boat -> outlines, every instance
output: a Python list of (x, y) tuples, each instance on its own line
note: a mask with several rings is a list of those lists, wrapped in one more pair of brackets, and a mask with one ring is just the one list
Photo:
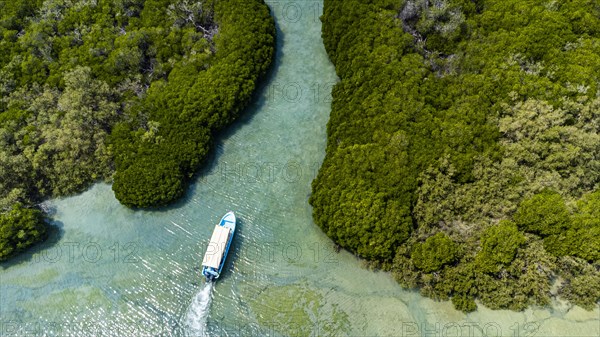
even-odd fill
[(234, 212), (230, 211), (224, 215), (219, 223), (215, 227), (202, 262), (202, 273), (206, 278), (207, 281), (214, 281), (219, 278), (223, 269), (227, 255), (228, 254), (235, 231), (236, 225), (236, 218)]

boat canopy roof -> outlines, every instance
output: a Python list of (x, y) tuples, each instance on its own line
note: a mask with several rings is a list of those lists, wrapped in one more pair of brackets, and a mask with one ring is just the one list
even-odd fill
[(204, 257), (202, 265), (213, 268), (218, 269), (219, 267), (225, 251), (230, 232), (230, 229), (219, 225), (216, 225), (211, 238)]

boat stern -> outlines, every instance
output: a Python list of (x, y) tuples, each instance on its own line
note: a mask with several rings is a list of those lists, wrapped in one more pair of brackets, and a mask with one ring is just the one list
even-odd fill
[(208, 267), (203, 265), (202, 274), (204, 277), (205, 275), (206, 281), (214, 281), (219, 277), (219, 273), (213, 268)]

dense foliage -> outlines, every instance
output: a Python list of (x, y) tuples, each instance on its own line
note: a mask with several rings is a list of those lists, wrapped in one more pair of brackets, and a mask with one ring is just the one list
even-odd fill
[[(193, 1), (189, 0), (16, 0), (0, 2), (0, 213), (11, 212), (17, 204), (33, 212), (36, 204), (45, 198), (78, 192), (99, 179), (115, 179), (114, 190), (118, 199), (127, 206), (149, 206), (164, 205), (182, 195), (188, 178), (194, 173), (207, 155), (213, 134), (233, 121), (249, 100), (258, 80), (267, 70), (273, 58), (275, 28), (267, 6), (260, 0)], [(41, 237), (37, 232), (43, 222), (43, 217), (29, 217), (27, 222), (40, 221), (39, 226), (21, 226), (30, 238), (19, 243), (6, 241), (15, 251)], [(5, 226), (3, 231), (18, 231), (18, 226)]]
[(15, 204), (11, 210), (0, 214), (0, 261), (4, 260), (13, 254), (18, 252), (43, 239), (46, 233), (46, 228), (43, 222), (43, 214), (40, 210), (24, 208), (19, 204)]
[(425, 272), (432, 272), (440, 270), (443, 266), (455, 261), (457, 257), (457, 245), (445, 234), (440, 232), (428, 238), (422, 243), (417, 243), (413, 246), (413, 250), (411, 254), (411, 258), (417, 268)]
[[(139, 120), (124, 122), (116, 127), (112, 137), (116, 158), (116, 170), (113, 188), (117, 197), (124, 205), (142, 207), (165, 205), (180, 196), (184, 190), (185, 180), (193, 175), (208, 153), (212, 134), (231, 122), (248, 103), (259, 77), (265, 74), (272, 60), (274, 49), (274, 24), (267, 7), (259, 1), (241, 1), (232, 0), (215, 2), (216, 21), (220, 23), (219, 33), (214, 39), (214, 47), (205, 42), (191, 48), (205, 52), (196, 54), (188, 60), (176, 64), (166, 80), (158, 80), (151, 84), (144, 102), (137, 108), (146, 123), (140, 126)], [(217, 51), (214, 55), (210, 55), (212, 49)]]
[[(476, 310), (475, 298), (490, 307), (520, 310), (531, 304), (545, 305), (557, 294), (589, 309), (600, 300), (600, 216), (598, 209), (600, 174), (600, 99), (597, 75), (600, 71), (600, 8), (588, 0), (553, 2), (533, 0), (356, 0), (340, 1), (326, 0), (322, 18), (324, 44), (341, 80), (334, 89), (325, 160), (313, 185), (312, 203), (316, 223), (339, 245), (392, 271), (403, 286), (420, 288), (423, 294), (440, 299), (451, 298), (458, 310)], [(552, 282), (558, 282), (557, 292), (551, 291)]]

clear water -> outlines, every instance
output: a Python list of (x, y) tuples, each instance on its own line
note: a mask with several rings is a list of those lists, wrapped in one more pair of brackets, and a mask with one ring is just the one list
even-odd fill
[[(331, 86), (337, 79), (332, 65), (328, 60), (320, 38), (321, 1), (269, 2), (277, 21), (279, 33), (277, 63), (254, 104), (240, 121), (219, 140), (209, 165), (199, 176), (184, 200), (173, 206), (159, 211), (133, 211), (120, 206), (108, 185), (99, 183), (81, 195), (47, 202), (54, 215), (56, 230), (49, 241), (0, 268), (0, 335), (101, 336), (458, 336), (600, 336), (600, 311), (590, 312), (558, 302), (552, 309), (530, 309), (521, 313), (481, 309), (468, 315), (455, 311), (449, 302), (436, 302), (400, 288), (388, 273), (367, 271), (356, 258), (345, 252), (335, 253), (333, 245), (312, 222), (308, 198), (311, 182), (324, 155)], [(200, 275), (200, 262), (214, 225), (227, 210), (234, 210), (240, 219), (233, 249), (227, 261), (226, 272), (214, 286), (206, 286)]]

